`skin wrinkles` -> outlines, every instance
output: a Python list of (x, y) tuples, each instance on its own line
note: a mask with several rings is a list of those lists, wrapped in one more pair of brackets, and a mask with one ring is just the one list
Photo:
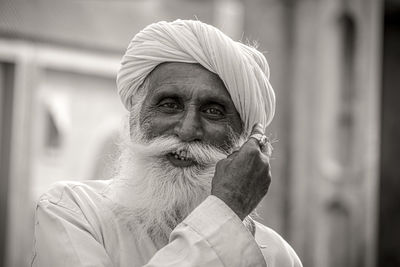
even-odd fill
[(207, 143), (213, 145), (226, 151), (230, 150), (233, 143), (233, 136), (239, 136), (243, 130), (242, 121), (233, 103), (229, 94), (220, 78), (215, 74), (207, 70), (199, 64), (181, 63), (164, 63), (155, 68), (148, 78), (147, 94), (142, 104), (139, 119), (140, 126), (144, 129), (148, 139), (163, 135), (174, 135), (186, 142), (193, 142), (197, 141)]

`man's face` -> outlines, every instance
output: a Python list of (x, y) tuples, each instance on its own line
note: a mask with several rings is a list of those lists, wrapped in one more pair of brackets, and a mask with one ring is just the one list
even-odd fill
[[(146, 138), (150, 140), (159, 136), (175, 136), (184, 142), (199, 142), (211, 145), (226, 151), (232, 148), (233, 142), (233, 136), (238, 137), (242, 132), (242, 124), (241, 119), (223, 83), (217, 75), (207, 70), (198, 64), (178, 63), (173, 62), (159, 65), (149, 76), (148, 91), (140, 111), (140, 125), (144, 130)], [(175, 155), (171, 154), (168, 158), (172, 164), (178, 167), (187, 167), (194, 163), (185, 159), (184, 155)]]

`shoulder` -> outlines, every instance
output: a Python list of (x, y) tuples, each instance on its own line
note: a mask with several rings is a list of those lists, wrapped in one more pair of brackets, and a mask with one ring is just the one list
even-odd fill
[(58, 232), (65, 231), (65, 229), (79, 229), (89, 233), (97, 239), (101, 243), (103, 230), (109, 228), (111, 224), (112, 213), (103, 192), (107, 189), (111, 181), (97, 180), (76, 182), (60, 182), (53, 184), (49, 190), (40, 197), (37, 203), (35, 215), (36, 226), (40, 220), (40, 225), (45, 225), (50, 229), (57, 229)]
[[(105, 246), (105, 238), (111, 236), (115, 233), (114, 228), (114, 224), (102, 193), (108, 185), (107, 181), (87, 181), (83, 182), (59, 182), (52, 185), (50, 189), (39, 198), (35, 213), (35, 266), (55, 266), (63, 263), (69, 262), (69, 266), (76, 265), (70, 262), (82, 259), (86, 262), (89, 258), (80, 257), (85, 253), (85, 249), (91, 250), (97, 255), (103, 253), (97, 249)], [(50, 260), (60, 264), (43, 264), (40, 262)], [(84, 250), (76, 250), (76, 248), (83, 248)], [(46, 254), (49, 250), (51, 255)]]
[(300, 260), (296, 253), (293, 249), (277, 232), (270, 228), (265, 226), (255, 220), (255, 238), (261, 250), (268, 265), (269, 266), (301, 267), (302, 265)]
[(41, 196), (38, 200), (38, 206), (42, 207), (51, 206), (56, 206), (67, 209), (73, 211), (80, 212), (82, 208), (88, 205), (97, 203), (103, 199), (103, 191), (107, 188), (111, 181), (112, 180), (93, 180), (89, 181), (83, 181), (79, 182), (73, 181), (68, 181), (58, 182), (52, 185), (48, 191), (41, 195)]

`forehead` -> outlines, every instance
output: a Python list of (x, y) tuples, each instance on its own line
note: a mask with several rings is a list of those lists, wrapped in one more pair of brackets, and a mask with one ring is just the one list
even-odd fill
[(202, 92), (211, 96), (223, 97), (231, 102), (231, 98), (224, 84), (218, 75), (209, 71), (199, 64), (189, 63), (167, 62), (169, 63), (163, 63), (159, 65), (153, 70), (149, 76), (150, 88), (151, 91), (161, 90), (166, 87), (174, 87), (179, 88), (182, 86), (197, 89), (203, 89)]

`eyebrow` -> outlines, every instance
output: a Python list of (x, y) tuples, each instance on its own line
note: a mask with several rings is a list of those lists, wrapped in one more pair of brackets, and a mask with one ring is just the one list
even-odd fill
[(175, 98), (173, 99), (181, 98), (181, 95), (177, 92), (172, 92), (163, 91), (159, 92), (153, 92), (152, 97), (153, 98), (157, 99), (157, 101), (158, 101), (165, 98)]
[[(183, 86), (182, 84), (174, 83), (165, 83), (153, 89), (152, 95), (158, 97), (169, 97), (178, 98), (182, 96), (180, 93), (181, 87)], [(230, 104), (234, 105), (233, 101), (231, 100), (230, 95), (226, 96), (222, 96), (219, 94), (214, 94), (211, 90), (211, 94), (208, 94), (204, 97), (199, 98), (203, 101), (208, 101), (222, 104), (226, 106), (230, 105)], [(177, 90), (172, 91), (169, 89), (174, 88)]]

